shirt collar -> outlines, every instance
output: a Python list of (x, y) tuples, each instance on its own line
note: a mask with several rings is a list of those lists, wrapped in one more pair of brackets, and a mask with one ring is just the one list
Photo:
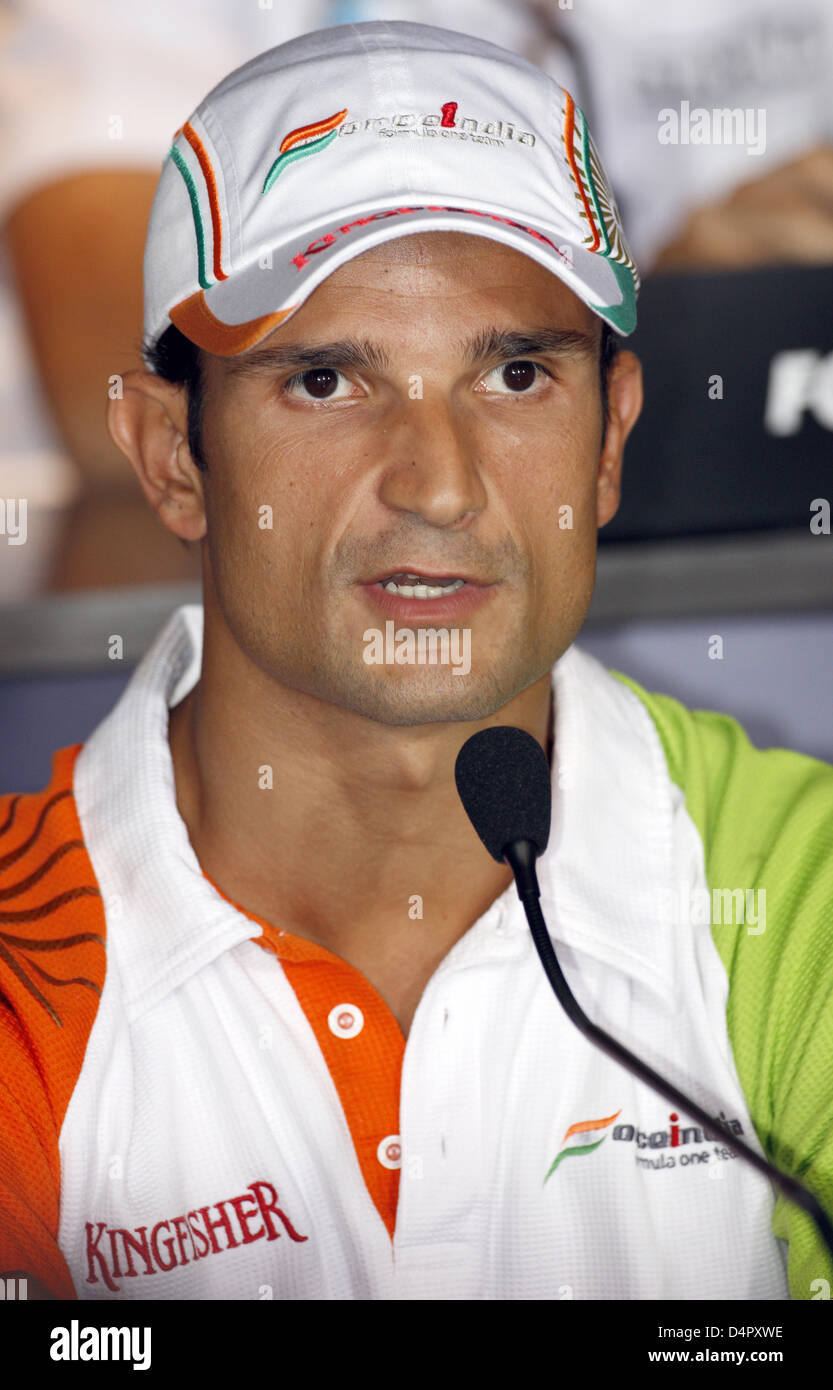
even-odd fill
[[(108, 925), (120, 925), (118, 955), (128, 1013), (138, 1015), (223, 952), (261, 933), (258, 920), (239, 911), (204, 875), (178, 810), (168, 735), (168, 712), (194, 687), (201, 673), (203, 605), (191, 604), (178, 607), (146, 652), (114, 708), (85, 742), (75, 765), (74, 791), (79, 817), (102, 894)], [(553, 940), (663, 989), (672, 965), (670, 933), (661, 929), (657, 910), (671, 879), (672, 811), (671, 786), (653, 723), (635, 695), (606, 671), (596, 659), (572, 645), (552, 669), (554, 705), (553, 810), (549, 844), (537, 864), (542, 909)], [(453, 947), (439, 969), (452, 969), (483, 958), (510, 956), (535, 948), (513, 884)]]

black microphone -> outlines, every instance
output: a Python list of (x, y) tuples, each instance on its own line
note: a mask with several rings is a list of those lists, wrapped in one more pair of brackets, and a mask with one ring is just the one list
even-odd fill
[(546, 847), (549, 837), (551, 813), (551, 771), (542, 747), (530, 733), (513, 726), (496, 726), (474, 733), (459, 750), (455, 765), (455, 781), (462, 804), (477, 834), (494, 859), (510, 864), (539, 957), (552, 987), (569, 1018), (587, 1038), (679, 1108), (700, 1122), (704, 1129), (726, 1131), (726, 1145), (775, 1182), (782, 1192), (812, 1217), (833, 1258), (833, 1223), (815, 1195), (795, 1178), (780, 1171), (737, 1138), (721, 1120), (717, 1120), (594, 1023), (589, 1020), (573, 996), (561, 970), (539, 904), (540, 891), (535, 870), (535, 859)]

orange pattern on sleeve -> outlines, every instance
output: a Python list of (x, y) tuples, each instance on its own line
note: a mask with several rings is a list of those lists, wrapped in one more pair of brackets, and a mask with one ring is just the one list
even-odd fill
[(57, 1298), (74, 1299), (78, 1297), (58, 1241), (61, 1175), (58, 1141), (66, 1110), (79, 1075), (104, 983), (106, 926), (101, 894), (84, 843), (73, 792), (73, 770), (81, 742), (54, 752), (50, 783), (39, 793), (0, 795), (0, 1273), (25, 1273), (38, 1280)]

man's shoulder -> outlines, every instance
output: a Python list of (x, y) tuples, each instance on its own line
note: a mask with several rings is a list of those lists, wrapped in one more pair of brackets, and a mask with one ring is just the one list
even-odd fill
[[(678, 786), (701, 841), (710, 900), (710, 934), (727, 974), (726, 1020), (733, 1058), (758, 1137), (769, 1160), (808, 1184), (828, 1210), (833, 1210), (833, 1084), (830, 1060), (833, 1033), (833, 765), (787, 748), (755, 748), (739, 720), (719, 711), (690, 709), (671, 696), (649, 692), (628, 676), (610, 671), (639, 701), (656, 730), (672, 781)], [(833, 1273), (830, 1259), (808, 1217), (797, 1207), (778, 1196), (772, 1230), (788, 1243), (791, 1297), (813, 1298)]]
[(4, 1007), (6, 1047), (19, 1051), (23, 1046), (44, 1080), (54, 1115), (62, 1115), (72, 1092), (101, 996), (106, 966), (106, 925), (101, 894), (83, 836), (73, 792), (73, 769), (82, 744), (71, 744), (54, 752), (49, 783), (38, 792), (0, 795), (0, 898), (4, 908), (0, 928), (0, 1001)]
[(662, 748), (671, 779), (683, 790), (689, 810), (702, 832), (712, 840), (720, 829), (728, 833), (742, 827), (745, 836), (768, 838), (780, 830), (804, 834), (813, 822), (833, 837), (833, 764), (786, 747), (759, 748), (752, 743), (742, 723), (735, 717), (715, 709), (691, 708), (669, 695), (650, 691), (628, 675), (610, 668), (608, 674), (635, 695), (651, 721)]
[(690, 709), (670, 696), (647, 692), (628, 676), (611, 672), (637, 696), (653, 722), (666, 759), (670, 778), (681, 789), (686, 810), (697, 831), (702, 847), (706, 880), (711, 896), (711, 934), (729, 978), (728, 1020), (735, 1056), (743, 1074), (746, 1061), (748, 1096), (763, 1104), (750, 1079), (765, 1056), (768, 1086), (776, 1072), (787, 1070), (814, 1012), (826, 1013), (833, 995), (833, 765), (790, 749), (754, 747), (739, 720), (718, 711)]
[(715, 941), (726, 966), (735, 969), (745, 960), (755, 960), (757, 969), (765, 958), (775, 969), (774, 941), (789, 936), (792, 948), (805, 932), (815, 941), (833, 945), (833, 765), (790, 748), (757, 748), (738, 719), (716, 710), (692, 709), (671, 696), (648, 691), (630, 677), (612, 669), (607, 673), (634, 695), (655, 730), (671, 782), (676, 785), (701, 842), (707, 881), (711, 890), (765, 893), (770, 951), (752, 950), (752, 943), (741, 944), (725, 932), (714, 931)]

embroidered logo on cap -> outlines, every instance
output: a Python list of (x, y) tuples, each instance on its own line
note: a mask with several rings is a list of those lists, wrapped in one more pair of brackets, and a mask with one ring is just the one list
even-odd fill
[(277, 157), (269, 169), (262, 191), (263, 195), (269, 191), (284, 168), (290, 163), (306, 155), (321, 151), (336, 138), (337, 129), (344, 120), (348, 113), (346, 108), (323, 120), (293, 129), (282, 139)]

